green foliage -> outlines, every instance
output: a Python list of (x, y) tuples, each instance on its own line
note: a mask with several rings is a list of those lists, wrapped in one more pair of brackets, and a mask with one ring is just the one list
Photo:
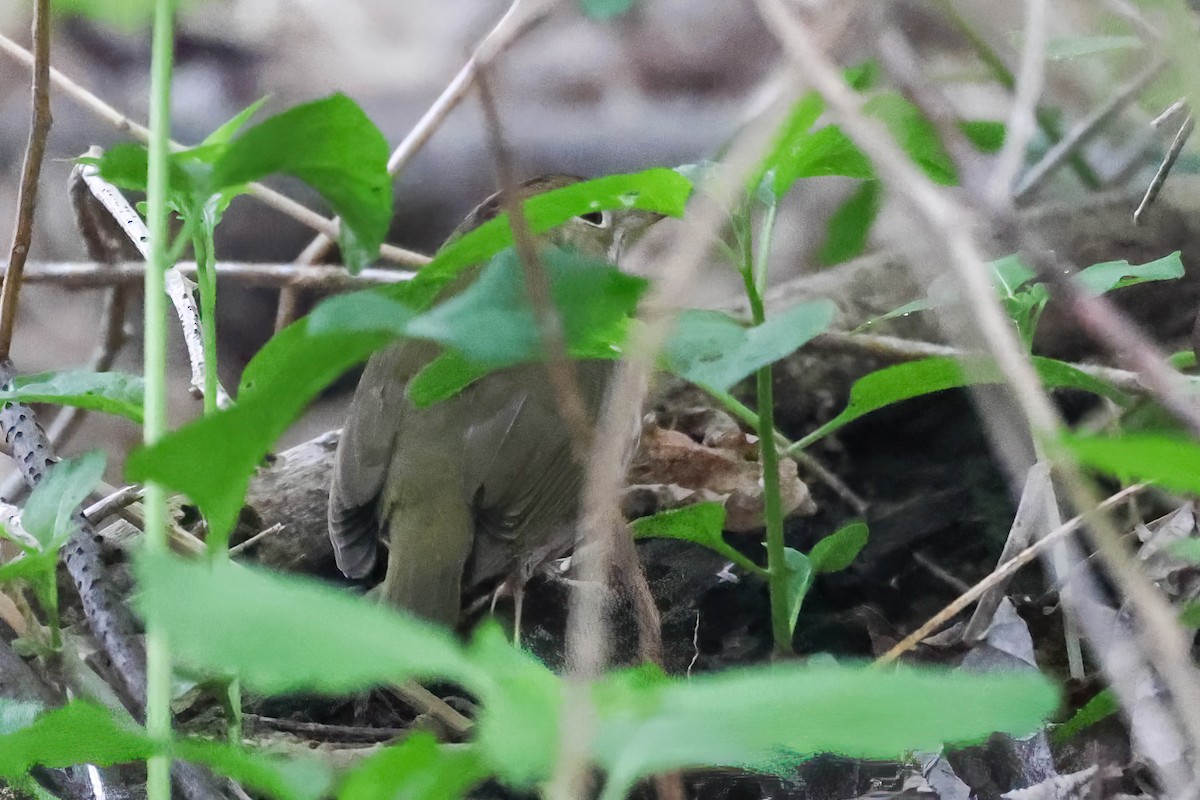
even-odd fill
[[(245, 368), (236, 406), (182, 427), (151, 446), (134, 451), (127, 462), (127, 476), (134, 481), (153, 480), (188, 495), (209, 522), (210, 541), (223, 544), (234, 525), (251, 475), (273, 444), (312, 399), (341, 374), (393, 339), (409, 317), (427, 309), (444, 289), (468, 268), (487, 260), (511, 244), (511, 232), (504, 214), (448, 244), (413, 280), (332, 299), (334, 314), (319, 307), (310, 318), (302, 319), (273, 337)], [(633, 207), (678, 216), (690, 191), (690, 182), (673, 170), (655, 169), (629, 175), (616, 175), (572, 185), (531, 198), (524, 204), (528, 221), (535, 232), (543, 232), (589, 210)], [(392, 311), (399, 322), (387, 320)]]
[(817, 257), (821, 265), (835, 265), (859, 256), (865, 251), (870, 231), (881, 206), (882, 196), (882, 183), (873, 180), (863, 182), (832, 216), (828, 223), (826, 240)]
[(1155, 483), (1172, 490), (1200, 495), (1200, 445), (1189, 439), (1165, 435), (1143, 434), (1127, 434), (1109, 437), (1086, 437), (1068, 434), (1064, 438), (1064, 443), (1081, 463), (1112, 475), (1126, 482), (1143, 481)]
[[(834, 752), (857, 758), (888, 759), (911, 750), (937, 750), (943, 742), (980, 740), (990, 731), (1007, 731), (1017, 735), (1036, 728), (1057, 703), (1056, 691), (1042, 676), (1026, 673), (991, 674), (939, 673), (913, 669), (889, 672), (847, 666), (807, 666), (787, 661), (767, 667), (736, 669), (669, 682), (620, 680), (616, 692), (595, 691), (601, 727), (593, 743), (598, 760), (609, 772), (602, 799), (622, 798), (637, 779), (660, 771), (708, 765), (784, 773), (810, 753)], [(611, 681), (602, 681), (597, 690), (611, 687)]]
[(105, 412), (126, 417), (140, 424), (142, 419), (144, 381), (139, 377), (116, 372), (96, 372), (79, 369), (17, 376), (9, 390), (0, 390), (0, 402), (49, 403)]
[[(267, 793), (282, 800), (317, 800), (326, 794), (331, 784), (330, 770), (315, 758), (290, 759), (262, 754), (237, 746), (197, 739), (176, 739), (169, 742), (155, 742), (142, 730), (115, 720), (110, 711), (87, 702), (75, 701), (63, 707), (45, 712), (15, 729), (0, 732), (0, 778), (17, 781), (35, 766), (66, 767), (85, 763), (107, 766), (141, 760), (159, 754), (169, 754), (179, 759), (206, 764), (251, 789)], [(0, 715), (12, 701), (0, 699)]]
[(788, 547), (784, 549), (785, 561), (783, 567), (787, 573), (786, 590), (786, 601), (788, 630), (789, 640), (794, 634), (795, 628), (804, 600), (812, 586), (814, 574), (814, 569), (809, 557), (792, 548)]
[(1069, 741), (1087, 728), (1115, 714), (1119, 707), (1115, 695), (1111, 689), (1106, 688), (1095, 695), (1066, 722), (1053, 728), (1052, 737), (1054, 743), (1060, 745)]
[(814, 572), (821, 573), (842, 571), (848, 568), (868, 541), (869, 533), (868, 526), (860, 521), (847, 525), (819, 541), (808, 554)]
[(418, 732), (409, 736), (400, 744), (382, 749), (366, 759), (344, 777), (337, 792), (338, 800), (392, 800), (399, 797), (408, 800), (452, 800), (463, 797), (470, 788), (488, 775), (476, 748), (470, 746), (453, 748), (440, 746), (432, 735)]
[[(856, 381), (852, 388), (846, 408), (835, 417), (795, 443), (794, 449), (801, 450), (864, 415), (899, 402), (945, 390), (980, 384), (1003, 382), (1003, 376), (993, 362), (985, 358), (956, 359), (947, 357), (935, 357), (894, 365), (871, 373)], [(1119, 403), (1128, 402), (1128, 398), (1119, 390), (1065, 362), (1034, 356), (1033, 364), (1045, 385), (1052, 388), (1066, 388), (1087, 391), (1109, 398)]]
[(750, 572), (765, 575), (766, 571), (726, 542), (723, 535), (723, 528), (726, 517), (725, 507), (720, 502), (703, 502), (664, 511), (632, 521), (631, 526), (635, 538), (667, 538), (689, 541), (712, 550)]
[(449, 632), (314, 582), (290, 579), (220, 559), (209, 565), (163, 556), (146, 556), (136, 563), (140, 592), (135, 602), (142, 616), (169, 631), (179, 663), (216, 674), (235, 674), (247, 688), (271, 694), (303, 690), (330, 693), (348, 692), (412, 678), (443, 678), (476, 688), (483, 678)]
[(830, 300), (818, 300), (799, 304), (769, 319), (760, 325), (746, 328), (724, 313), (712, 311), (688, 311), (680, 315), (674, 332), (663, 351), (663, 366), (677, 375), (704, 388), (719, 392), (728, 390), (760, 368), (788, 355), (826, 329), (832, 320), (836, 309)]
[(35, 537), (45, 551), (53, 552), (66, 541), (78, 526), (74, 516), (80, 505), (94, 489), (104, 473), (106, 457), (101, 451), (91, 451), (77, 457), (63, 460), (51, 466), (44, 477), (32, 491), (22, 513), (22, 520), (25, 530)]
[[(202, 145), (171, 154), (169, 195), (174, 209), (193, 224), (214, 228), (232, 197), (244, 191), (247, 184), (273, 174), (291, 174), (315, 188), (342, 219), (339, 241), (346, 266), (354, 273), (375, 259), (392, 217), (391, 179), (387, 172), (388, 145), (382, 134), (352, 100), (338, 93), (325, 99), (296, 106), (255, 125), (239, 135), (233, 135), (262, 104), (261, 100), (215, 131)], [(140, 145), (117, 145), (96, 162), (103, 178), (128, 189), (146, 189), (146, 149)]]

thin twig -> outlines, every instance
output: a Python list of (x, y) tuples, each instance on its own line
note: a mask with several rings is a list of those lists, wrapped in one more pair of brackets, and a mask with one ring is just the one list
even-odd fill
[[(50, 67), (50, 80), (55, 87), (86, 110), (112, 125), (120, 132), (125, 133), (142, 142), (148, 141), (148, 129), (125, 115), (55, 68)], [(251, 196), (320, 233), (336, 237), (337, 229), (330, 220), (260, 183), (251, 183), (248, 188)], [(381, 258), (400, 265), (421, 266), (430, 260), (427, 256), (385, 243), (380, 250)], [(9, 38), (0, 33), (0, 50), (28, 67), (33, 65), (33, 54)], [(176, 150), (185, 149), (184, 145), (172, 142), (172, 148)]]
[(1165, 69), (1167, 63), (1165, 59), (1158, 58), (1131, 80), (1115, 90), (1104, 103), (1075, 125), (1064, 138), (1048, 150), (1040, 161), (1025, 174), (1018, 184), (1014, 197), (1015, 202), (1021, 203), (1045, 183), (1048, 178), (1075, 152), (1094, 137), (1113, 118), (1137, 98), (1140, 93)]
[[(389, 269), (365, 269), (356, 275), (350, 275), (342, 266), (322, 266), (300, 267), (293, 264), (218, 262), (215, 268), (219, 279), (251, 288), (276, 288), (292, 286), (319, 293), (328, 294), (411, 280), (415, 273)], [(130, 287), (142, 284), (145, 266), (140, 262), (132, 262), (109, 267), (103, 263), (83, 262), (35, 262), (27, 262), (23, 279), (24, 283), (53, 284), (70, 289), (101, 288), (115, 286)], [(194, 279), (197, 273), (195, 262), (181, 261), (175, 266), (186, 279)], [(0, 276), (6, 270), (6, 263), (0, 260)]]
[(35, 0), (31, 32), (34, 46), (31, 94), (31, 118), (18, 195), (18, 210), (10, 252), (9, 265), (0, 293), (0, 362), (9, 359), (17, 312), (22, 271), (30, 249), (40, 174), (49, 130), (52, 122), (49, 95), (50, 27), (49, 0)]
[(1194, 130), (1195, 122), (1193, 115), (1188, 114), (1177, 131), (1169, 148), (1161, 162), (1133, 216), (1135, 224), (1140, 224), (1145, 213), (1158, 196), (1170, 172)]
[(1046, 0), (1026, 0), (1026, 23), (1024, 31), (1021, 60), (1003, 146), (996, 159), (993, 173), (989, 182), (989, 190), (995, 203), (1007, 203), (1019, 172), (1023, 166), (1028, 146), (1036, 130), (1035, 114), (1043, 87), (1046, 40)]
[[(1004, 584), (1021, 568), (1045, 553), (1062, 539), (1074, 532), (1085, 522), (1090, 522), (1090, 515), (1074, 517), (998, 566), (995, 570), (958, 597), (905, 638), (875, 660), (875, 666), (882, 666), (892, 662), (940, 629), (952, 619), (994, 587)], [(1093, 513), (1108, 510), (1131, 498), (1146, 488), (1145, 484), (1135, 484), (1116, 493), (1102, 502)]]
[(120, 488), (83, 510), (84, 517), (93, 525), (98, 524), (108, 517), (141, 500), (143, 495), (143, 488), (139, 485), (134, 484)]

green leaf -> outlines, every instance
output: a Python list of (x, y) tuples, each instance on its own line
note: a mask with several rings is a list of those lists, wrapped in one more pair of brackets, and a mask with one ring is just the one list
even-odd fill
[(958, 183), (958, 176), (952, 160), (946, 152), (934, 126), (913, 103), (897, 93), (888, 92), (873, 97), (864, 105), (864, 112), (882, 121), (902, 148), (917, 166), (921, 168), (931, 180), (942, 185), (954, 185)]
[(674, 332), (664, 349), (663, 360), (666, 369), (695, 384), (721, 392), (726, 391), (757, 370), (788, 355), (825, 330), (832, 320), (836, 309), (831, 301), (819, 300), (800, 304), (768, 319), (760, 326), (745, 328), (726, 314), (713, 311), (687, 311), (680, 315)]
[(153, 745), (142, 731), (117, 723), (109, 711), (93, 704), (76, 701), (66, 706), (43, 713), (27, 725), (0, 737), (0, 777), (10, 780), (26, 774), (33, 766), (64, 767), (85, 763), (106, 766), (143, 759), (154, 752)]
[(1063, 442), (1083, 464), (1115, 476), (1125, 482), (1152, 482), (1172, 490), (1200, 494), (1200, 445), (1188, 439), (1152, 434), (1129, 434), (1113, 437), (1086, 437), (1066, 434)]
[[(431, 340), (456, 349), (472, 362), (497, 368), (539, 359), (542, 355), (541, 334), (525, 290), (524, 269), (516, 252), (510, 248), (495, 257), (465, 291), (412, 320), (406, 328), (409, 336)], [(550, 285), (552, 299), (559, 312), (567, 352), (574, 357), (619, 357), (627, 322), (647, 284), (646, 280), (623, 273), (613, 266), (588, 260), (568, 251), (548, 247), (541, 255)]]
[(23, 527), (42, 544), (43, 551), (53, 551), (72, 534), (77, 525), (74, 517), (80, 505), (94, 489), (101, 478), (105, 469), (106, 457), (102, 451), (90, 451), (80, 456), (63, 460), (50, 466), (46, 475), (33, 489), (22, 513)]
[(725, 766), (783, 774), (812, 753), (830, 752), (853, 758), (895, 760), (912, 751), (937, 751), (944, 743), (982, 740), (995, 730), (1021, 736), (1034, 731), (1057, 705), (1057, 691), (1043, 676), (1029, 673), (942, 673), (925, 670), (882, 671), (856, 666), (801, 665), (791, 662), (694, 676), (688, 681), (663, 684), (602, 680), (593, 694), (599, 718), (593, 749), (599, 764), (609, 772), (602, 800), (622, 798), (637, 779), (655, 773), (690, 767)]
[(87, 370), (65, 370), (16, 377), (11, 390), (0, 392), (0, 401), (28, 403), (50, 403), (81, 408), (124, 416), (140, 424), (142, 419), (144, 381), (139, 377), (116, 372), (95, 372)]
[(1195, 630), (1200, 628), (1200, 602), (1196, 601), (1190, 601), (1184, 604), (1178, 615), (1178, 621), (1181, 626)]
[(47, 581), (47, 585), (52, 581), (57, 565), (57, 556), (56, 551), (44, 552), (36, 552), (31, 548), (25, 551), (21, 558), (12, 560), (0, 565), (0, 584), (18, 580), (24, 580), (36, 585), (41, 581)]
[(342, 220), (341, 245), (345, 264), (354, 273), (376, 258), (391, 221), (393, 196), (387, 166), (389, 151), (387, 140), (356, 103), (340, 93), (325, 99), (299, 105), (259, 123), (231, 141), (215, 163), (211, 179), (213, 190), (250, 183), (272, 174), (288, 174), (302, 180), (320, 193)]
[(249, 689), (266, 693), (301, 691), (344, 693), (411, 678), (436, 678), (458, 682), (472, 689), (487, 685), (451, 633), (401, 613), (336, 590), (315, 581), (272, 574), (219, 559), (208, 564), (181, 560), (172, 556), (142, 554), (135, 567), (140, 589), (135, 602), (140, 613), (166, 630), (179, 663), (210, 672), (238, 676)]
[[(386, 330), (361, 330), (361, 320), (351, 315), (339, 328), (330, 323), (315, 332), (306, 318), (274, 336), (246, 367), (236, 406), (182, 427), (151, 446), (134, 450), (125, 468), (132, 481), (153, 480), (189, 496), (210, 523), (210, 547), (223, 547), (239, 512), (251, 474), (275, 442), (310, 401), (333, 380), (395, 337), (395, 324), (387, 323)], [(630, 175), (616, 175), (572, 185), (531, 198), (524, 204), (532, 229), (541, 233), (593, 208), (635, 208), (667, 214), (681, 214), (692, 184), (672, 170), (656, 169)], [(512, 242), (506, 219), (493, 220), (449, 244), (409, 282), (366, 291), (416, 312), (426, 309), (449, 283), (471, 266), (485, 260)], [(338, 303), (350, 303), (357, 294), (337, 299)]]
[[(947, 357), (935, 357), (891, 366), (864, 376), (853, 385), (846, 408), (834, 418), (794, 444), (794, 449), (801, 450), (864, 415), (899, 402), (945, 390), (980, 384), (1003, 382), (1002, 375), (993, 363), (983, 358), (972, 358), (961, 361)], [(1077, 389), (1108, 397), (1119, 403), (1126, 404), (1128, 400), (1124, 393), (1064, 362), (1033, 356), (1032, 363), (1046, 387)]]
[(817, 573), (837, 572), (849, 567), (868, 540), (869, 530), (867, 524), (856, 522), (844, 527), (817, 542), (808, 555), (813, 571)]
[(1006, 135), (1006, 128), (1003, 122), (979, 120), (970, 120), (958, 123), (960, 129), (976, 149), (983, 153), (992, 154), (999, 152), (1003, 146)]
[(784, 549), (788, 574), (787, 593), (788, 618), (789, 634), (794, 634), (795, 628), (803, 602), (812, 585), (815, 571), (809, 558), (795, 549), (789, 547)]
[[(257, 753), (224, 743), (193, 739), (182, 739), (158, 745), (141, 730), (114, 719), (110, 711), (88, 702), (77, 701), (46, 713), (0, 737), (0, 777), (12, 780), (24, 775), (34, 766), (67, 767), (86, 763), (103, 766), (132, 762), (165, 752), (179, 759), (207, 764), (250, 788), (264, 791), (284, 800), (316, 800), (327, 795), (331, 780), (330, 770), (315, 758), (291, 759)], [(0, 700), (0, 716), (9, 701)]]
[(247, 107), (212, 132), (203, 140), (202, 145), (225, 145), (236, 135), (261, 108), (267, 102), (268, 97), (264, 96)]
[(882, 183), (873, 180), (863, 182), (853, 194), (841, 205), (828, 222), (826, 240), (818, 256), (819, 263), (826, 266), (838, 264), (860, 255), (865, 251), (869, 234), (881, 206), (882, 194)]
[(633, 6), (635, 0), (579, 0), (580, 7), (587, 16), (597, 19), (609, 19), (628, 12)]
[(803, 178), (835, 175), (872, 180), (875, 176), (871, 163), (844, 133), (834, 124), (815, 130), (810, 130), (824, 109), (823, 100), (815, 93), (809, 93), (796, 104), (776, 135), (775, 141), (759, 169), (751, 176), (750, 183), (752, 189), (764, 182), (776, 201), (783, 197), (796, 181)]
[(358, 764), (343, 779), (337, 795), (340, 800), (456, 800), (465, 796), (468, 790), (488, 775), (481, 761), (477, 748), (469, 746), (441, 747), (431, 734), (415, 731), (400, 744), (380, 750)]
[(688, 541), (710, 549), (747, 570), (757, 574), (765, 574), (765, 570), (727, 543), (723, 536), (723, 528), (726, 517), (725, 507), (720, 502), (702, 502), (660, 512), (654, 515), (634, 520), (630, 525), (635, 539), (650, 538), (667, 538)]
[(550, 778), (561, 741), (560, 723), (562, 711), (563, 684), (559, 678), (530, 654), (513, 647), (497, 624), (487, 624), (478, 629), (470, 648), (470, 655), (479, 673), (487, 678), (487, 683), (479, 683), (477, 690), (482, 701), (476, 739), (485, 763), (510, 786), (525, 787)]
[(186, 425), (155, 443), (135, 450), (126, 461), (126, 474), (132, 482), (154, 480), (188, 495), (209, 522), (209, 543), (212, 548), (223, 547), (236, 522), (251, 474), (303, 408), (327, 385), (393, 337), (375, 331), (309, 335), (306, 320), (301, 319), (272, 338), (245, 369), (237, 405)]
[(1184, 269), (1180, 256), (1180, 251), (1151, 262), (1135, 266), (1124, 260), (1106, 262), (1093, 265), (1082, 270), (1075, 277), (1091, 295), (1101, 295), (1113, 290), (1146, 282), (1177, 279), (1184, 276)]
[(1166, 548), (1173, 557), (1196, 564), (1200, 564), (1200, 539), (1191, 538), (1188, 538), (1173, 542)]
[(492, 371), (491, 367), (473, 363), (456, 351), (447, 351), (435, 359), (419, 371), (408, 384), (407, 390), (409, 398), (417, 408), (423, 408), (454, 396), (480, 378)]
[(1056, 745), (1064, 744), (1072, 739), (1085, 729), (1117, 713), (1119, 706), (1113, 691), (1108, 687), (1099, 692), (1074, 714), (1067, 722), (1053, 728), (1052, 739)]

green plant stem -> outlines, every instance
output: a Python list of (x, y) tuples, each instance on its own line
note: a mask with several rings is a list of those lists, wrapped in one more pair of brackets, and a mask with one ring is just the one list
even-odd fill
[[(757, 371), (757, 423), (763, 484), (764, 513), (772, 628), (776, 651), (782, 654), (791, 654), (792, 629), (788, 605), (789, 570), (786, 559), (779, 475), (779, 457), (775, 442), (774, 406), (772, 368), (767, 365)], [(759, 238), (758, 260), (755, 260), (747, 205), (742, 208), (735, 226), (740, 252), (740, 264), (754, 325), (765, 323), (765, 307), (762, 299), (766, 283), (767, 266), (775, 219), (774, 206), (768, 206)]]
[[(150, 138), (148, 143), (147, 222), (150, 239), (150, 256), (144, 284), (144, 362), (145, 384), (143, 438), (146, 443), (154, 443), (166, 433), (166, 304), (164, 275), (168, 266), (168, 161), (170, 150), (170, 91), (172, 63), (174, 0), (156, 0), (152, 39), (150, 118)], [(171, 736), (171, 658), (168, 636), (151, 613), (146, 620), (147, 697), (146, 726), (148, 736), (164, 744)], [(164, 486), (149, 481), (146, 485), (143, 501), (145, 520), (145, 546), (148, 553), (157, 555), (167, 551), (167, 508)], [(147, 800), (170, 800), (170, 759), (165, 755), (157, 755), (147, 760)]]

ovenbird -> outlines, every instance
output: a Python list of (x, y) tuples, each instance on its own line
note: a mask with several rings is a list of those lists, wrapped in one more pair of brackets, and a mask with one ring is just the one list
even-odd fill
[[(459, 620), (462, 594), (501, 580), (517, 593), (537, 567), (564, 554), (573, 543), (583, 472), (571, 451), (570, 439), (542, 364), (521, 365), (490, 373), (453, 398), (419, 409), (409, 399), (405, 388), (415, 375), (441, 352), (437, 344), (409, 339), (400, 341), (371, 356), (358, 387), (338, 446), (329, 503), (329, 531), (339, 569), (349, 578), (363, 578), (373, 571), (381, 538), (387, 546), (387, 567), (382, 590), (383, 600), (431, 621), (454, 627)], [(548, 243), (574, 249), (582, 255), (615, 264), (622, 250), (661, 216), (634, 209), (583, 213), (543, 236)], [(574, 364), (580, 392), (592, 415), (598, 409), (614, 365), (607, 361), (581, 361)], [(503, 211), (503, 198), (497, 193), (473, 210), (450, 238), (465, 233)], [(530, 180), (516, 189), (521, 199), (575, 182), (572, 176), (552, 175)]]

